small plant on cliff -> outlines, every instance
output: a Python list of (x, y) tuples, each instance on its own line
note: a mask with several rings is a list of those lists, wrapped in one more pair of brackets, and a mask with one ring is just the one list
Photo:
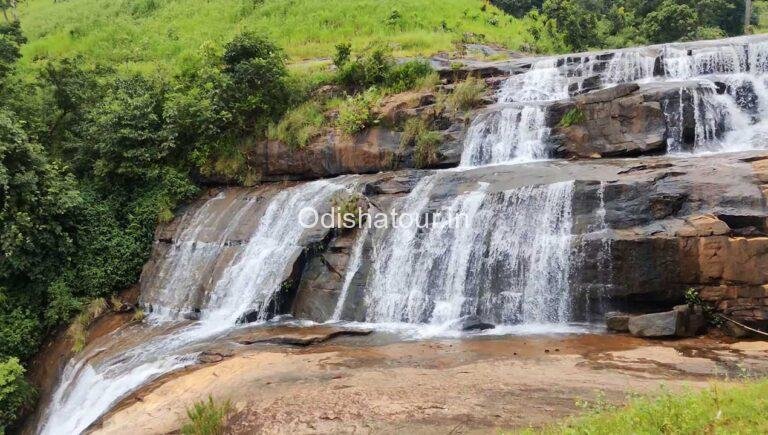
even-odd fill
[(437, 149), (441, 140), (441, 136), (438, 132), (429, 130), (429, 126), (426, 120), (419, 118), (411, 118), (406, 121), (400, 143), (401, 150), (405, 150), (410, 146), (414, 146), (413, 157), (415, 166), (419, 168), (427, 167), (436, 163), (438, 158)]
[(225, 433), (225, 427), (230, 414), (232, 410), (231, 402), (228, 400), (222, 404), (218, 404), (214, 401), (213, 397), (209, 396), (207, 401), (201, 401), (186, 410), (189, 421), (182, 426), (181, 433), (185, 435), (220, 435)]
[(326, 121), (320, 104), (311, 100), (287, 112), (278, 124), (270, 126), (268, 133), (270, 139), (278, 140), (294, 149), (300, 149), (305, 147), (315, 138), (321, 134)]
[(373, 107), (379, 100), (379, 91), (375, 88), (371, 88), (363, 93), (347, 99), (340, 105), (338, 117), (336, 124), (344, 133), (353, 134), (363, 130), (374, 122)]
[(454, 113), (471, 109), (480, 105), (486, 92), (487, 88), (485, 81), (473, 76), (471, 76), (462, 82), (458, 83), (450, 94), (441, 94), (438, 101), (439, 105)]
[(87, 337), (88, 329), (94, 320), (103, 314), (107, 310), (108, 306), (107, 301), (103, 298), (98, 298), (91, 301), (87, 307), (77, 316), (68, 330), (68, 335), (73, 341), (72, 351), (76, 353), (80, 352), (85, 346), (87, 342)]
[(570, 109), (566, 112), (558, 123), (558, 127), (565, 128), (583, 123), (586, 119), (585, 115), (582, 109), (578, 107), (575, 107)]
[(363, 208), (361, 204), (362, 198), (359, 194), (353, 193), (342, 193), (335, 195), (332, 199), (332, 210), (335, 216), (334, 220), (336, 228), (344, 230), (359, 227), (362, 223)]
[(438, 147), (442, 138), (438, 132), (434, 131), (427, 131), (418, 137), (414, 151), (414, 162), (417, 168), (422, 168), (434, 165), (438, 159)]
[(131, 321), (139, 323), (143, 321), (146, 317), (146, 312), (142, 309), (136, 309), (133, 314), (131, 320)]
[(690, 309), (694, 309), (696, 307), (700, 307), (705, 318), (710, 325), (717, 327), (722, 325), (723, 320), (715, 311), (713, 306), (703, 301), (698, 291), (694, 288), (687, 288), (685, 295), (685, 300)]

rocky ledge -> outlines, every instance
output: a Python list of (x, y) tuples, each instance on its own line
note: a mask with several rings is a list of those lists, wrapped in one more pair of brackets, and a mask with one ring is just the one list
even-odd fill
[[(574, 161), (549, 161), (515, 165), (484, 167), (463, 171), (428, 171), (410, 170), (358, 176), (366, 200), (386, 210), (396, 200), (409, 192), (421, 177), (433, 174), (441, 178), (427, 199), (433, 209), (448, 205), (455, 196), (482, 188), (490, 194), (528, 186), (575, 180), (572, 204), (574, 243), (572, 287), (577, 307), (573, 310), (588, 319), (612, 308), (641, 313), (668, 310), (683, 302), (686, 291), (693, 287), (709, 305), (737, 320), (758, 327), (768, 326), (768, 209), (765, 196), (768, 191), (768, 153), (762, 151), (703, 157), (644, 157), (640, 159), (609, 159)], [(275, 311), (318, 321), (328, 320), (334, 311), (345, 279), (350, 252), (359, 232), (322, 230), (304, 239), (308, 249), (285, 269), (285, 286)], [(235, 229), (231, 223), (199, 233), (204, 240), (227, 240), (225, 256), (238, 255), (243, 240), (259, 219), (246, 219)], [(362, 301), (366, 276), (371, 265), (368, 252), (351, 282), (344, 309), (344, 319), (365, 320)], [(175, 237), (182, 233), (186, 216), (206, 203), (203, 199), (175, 222), (158, 228), (155, 252), (145, 271), (150, 272), (161, 263)], [(242, 197), (267, 197), (285, 186), (268, 184), (252, 189), (234, 189), (210, 192), (230, 199), (219, 203), (222, 208)], [(153, 280), (142, 280), (143, 298), (152, 298)], [(206, 289), (200, 288), (189, 302), (204, 300)], [(605, 229), (596, 230), (599, 216), (603, 216)], [(205, 271), (215, 277), (220, 271)]]

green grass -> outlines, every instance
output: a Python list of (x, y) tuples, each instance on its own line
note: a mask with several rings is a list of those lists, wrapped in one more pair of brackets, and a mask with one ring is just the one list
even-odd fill
[(384, 41), (393, 45), (397, 56), (425, 55), (453, 48), (453, 41), (460, 40), (468, 32), (485, 35), (485, 42), (500, 44), (515, 49), (527, 38), (527, 23), (504, 14), (481, 0), (336, 0), (68, 0), (55, 3), (51, 0), (30, 0), (19, 6), (23, 29), (30, 41), (24, 49), (25, 64), (44, 58), (82, 55), (87, 59), (102, 61), (119, 67), (142, 71), (173, 68), (192, 62), (207, 48), (220, 47), (240, 32), (250, 30), (266, 33), (284, 48), (293, 61), (333, 56), (335, 43), (351, 41), (353, 51), (359, 51), (373, 41)]
[(188, 421), (182, 427), (180, 432), (184, 435), (217, 435), (224, 434), (227, 420), (233, 408), (229, 400), (220, 405), (214, 401), (213, 397), (209, 396), (207, 401), (201, 401), (195, 404), (187, 410)]
[(589, 415), (540, 431), (527, 431), (526, 433), (607, 435), (618, 434), (739, 434), (768, 433), (768, 380), (738, 384), (713, 384), (710, 388), (699, 391), (688, 391), (680, 394), (664, 393), (657, 397), (633, 399), (627, 407), (617, 409), (603, 406)]

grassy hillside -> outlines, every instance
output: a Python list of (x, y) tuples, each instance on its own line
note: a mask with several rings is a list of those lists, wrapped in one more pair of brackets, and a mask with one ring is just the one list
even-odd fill
[(350, 41), (356, 51), (374, 40), (386, 41), (395, 45), (395, 55), (429, 54), (452, 48), (452, 43), (468, 32), (484, 35), (486, 41), (517, 49), (527, 36), (525, 22), (506, 15), (481, 0), (334, 0), (68, 0), (55, 3), (51, 0), (30, 0), (21, 6), (21, 18), (24, 32), (30, 40), (24, 51), (26, 63), (42, 58), (82, 54), (89, 58), (140, 69), (156, 67), (171, 68), (196, 56), (207, 46), (219, 47), (243, 30), (252, 30), (268, 34), (295, 60), (331, 56), (338, 42)]

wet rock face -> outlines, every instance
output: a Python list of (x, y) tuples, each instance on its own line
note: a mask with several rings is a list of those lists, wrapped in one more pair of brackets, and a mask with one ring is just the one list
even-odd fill
[[(661, 312), (683, 302), (687, 288), (700, 290), (704, 301), (737, 320), (752, 325), (764, 325), (768, 316), (768, 234), (765, 227), (768, 214), (764, 192), (768, 192), (768, 153), (750, 152), (716, 156), (681, 158), (661, 157), (615, 160), (548, 161), (508, 166), (502, 165), (441, 173), (440, 181), (428, 196), (429, 210), (444, 208), (460, 195), (483, 188), (488, 196), (528, 186), (575, 180), (571, 205), (573, 240), (570, 283), (575, 320), (599, 320), (605, 311)], [(351, 248), (359, 236), (360, 230), (343, 233), (332, 231), (318, 236), (318, 242), (287, 269), (292, 285), (275, 311), (317, 321), (327, 321), (336, 309), (347, 271)], [(375, 206), (385, 211), (406, 194), (430, 171), (406, 170), (359, 176), (360, 192)], [(341, 319), (364, 320), (367, 276), (373, 255), (371, 243), (364, 244), (360, 268), (351, 280)], [(197, 237), (215, 239), (226, 229), (230, 242), (223, 247), (236, 253), (254, 226), (262, 206), (254, 202), (254, 215), (228, 228), (202, 230)], [(182, 219), (158, 230), (154, 258), (162, 258), (174, 239), (180, 238), (189, 222)], [(242, 189), (232, 198), (253, 199), (279, 191), (282, 184), (270, 184), (254, 189)], [(150, 301), (158, 281), (145, 280), (142, 284), (145, 301)], [(210, 274), (215, 278), (228, 263), (212, 264)], [(148, 274), (159, 264), (154, 260), (147, 264)], [(487, 292), (501, 292), (490, 283)], [(230, 202), (218, 200), (223, 208)]]
[[(552, 109), (550, 115), (553, 120), (560, 116), (554, 130), (552, 139), (557, 145), (555, 154), (566, 157), (603, 157), (636, 155), (664, 151), (666, 144), (665, 138), (666, 128), (664, 116), (660, 103), (655, 101), (646, 101), (643, 95), (637, 92), (639, 86), (635, 84), (626, 84), (586, 94)], [(565, 115), (570, 114), (578, 114), (579, 121), (571, 125), (564, 125)]]

